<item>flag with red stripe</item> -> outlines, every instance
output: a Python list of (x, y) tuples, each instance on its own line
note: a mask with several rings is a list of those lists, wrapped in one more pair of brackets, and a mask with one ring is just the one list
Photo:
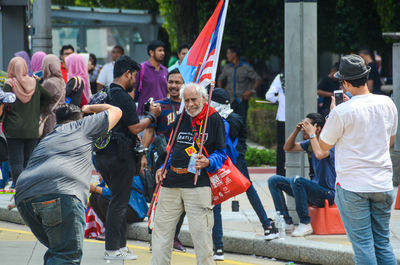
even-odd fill
[(204, 27), (179, 67), (181, 73), (186, 84), (187, 83), (193, 82), (197, 69), (200, 64), (200, 70), (196, 82), (205, 87), (206, 86), (215, 80), (216, 73), (223, 34), (229, 0), (220, 0), (214, 12)]

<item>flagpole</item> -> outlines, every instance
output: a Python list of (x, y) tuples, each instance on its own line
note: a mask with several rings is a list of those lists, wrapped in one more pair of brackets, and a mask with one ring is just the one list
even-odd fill
[[(165, 160), (162, 168), (161, 175), (163, 175), (166, 169), (166, 165), (167, 165), (169, 157), (176, 139), (177, 133), (181, 124), (183, 115), (185, 110), (183, 110), (178, 121), (178, 123), (175, 129), (172, 139), (173, 140), (168, 143), (169, 148), (168, 148)], [(156, 196), (161, 186), (162, 182), (163, 181), (159, 181), (156, 186), (147, 214), (148, 217), (150, 217), (152, 211)], [(196, 82), (202, 63), (199, 63), (194, 77), (193, 82)], [(207, 120), (205, 124), (206, 126), (207, 122)]]
[[(214, 87), (215, 87), (215, 81), (212, 81), (210, 87), (208, 98), (208, 103), (206, 115), (203, 130), (202, 128), (201, 140), (199, 150), (199, 155), (202, 155), (203, 148), (205, 136), (205, 134), (208, 122), (211, 99)], [(199, 171), (197, 168), (196, 171), (194, 180), (194, 184), (196, 187), (198, 179)]]

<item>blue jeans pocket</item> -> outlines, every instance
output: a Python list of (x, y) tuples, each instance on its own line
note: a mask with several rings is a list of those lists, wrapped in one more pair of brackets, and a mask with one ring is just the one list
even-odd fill
[(62, 222), (61, 205), (61, 198), (57, 198), (47, 201), (32, 203), (32, 207), (34, 212), (40, 217), (43, 225), (51, 227), (59, 224)]

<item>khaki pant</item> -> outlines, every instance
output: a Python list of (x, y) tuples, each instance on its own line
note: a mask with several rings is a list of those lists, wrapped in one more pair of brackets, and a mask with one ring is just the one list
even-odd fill
[(213, 220), (211, 187), (185, 188), (170, 188), (162, 187), (160, 192), (154, 220), (154, 229), (152, 233), (152, 252), (151, 265), (166, 265), (170, 264), (171, 254), (173, 246), (173, 242), (176, 226), (183, 211), (186, 211), (186, 215), (188, 219), (189, 227), (195, 251), (197, 263), (199, 265), (210, 265), (214, 264), (213, 257), (213, 249), (212, 234)]

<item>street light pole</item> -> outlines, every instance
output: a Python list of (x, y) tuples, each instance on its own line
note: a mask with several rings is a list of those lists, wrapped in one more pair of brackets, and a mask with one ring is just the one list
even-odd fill
[[(393, 70), (392, 68), (393, 74), (393, 100), (398, 110), (400, 110), (400, 44), (399, 42), (393, 43), (392, 52)], [(399, 185), (400, 167), (400, 133), (398, 132), (396, 136), (394, 147), (391, 155), (393, 167), (393, 181), (395, 186)], [(393, 39), (400, 41), (400, 32), (386, 32), (382, 34), (384, 38), (385, 37)], [(400, 122), (400, 116), (397, 121)]]
[(32, 17), (33, 21), (32, 49), (32, 53), (39, 51), (43, 51), (47, 53), (52, 53), (52, 33), (51, 28), (52, 30), (51, 23), (51, 0), (34, 0), (33, 3), (33, 13)]
[[(316, 88), (317, 86), (317, 0), (285, 0), (285, 85), (285, 113), (286, 117), (285, 128), (285, 137), (288, 138), (298, 123), (310, 112), (316, 112), (317, 100)], [(286, 153), (286, 176), (291, 177), (296, 175), (308, 177), (308, 171), (309, 164), (304, 153)], [(294, 201), (288, 198), (288, 206), (290, 213), (293, 217), (297, 216), (295, 209)], [(302, 140), (299, 135), (297, 141)]]

